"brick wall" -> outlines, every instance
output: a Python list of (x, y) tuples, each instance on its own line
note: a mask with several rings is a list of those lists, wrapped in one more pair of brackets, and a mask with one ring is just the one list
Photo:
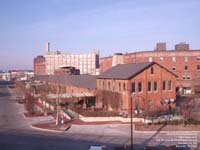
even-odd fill
[[(158, 63), (174, 73), (178, 76), (177, 81), (177, 87), (190, 87), (194, 86), (192, 80), (200, 77), (200, 50), (187, 50), (183, 51), (179, 50), (169, 50), (165, 51), (147, 51), (132, 53), (124, 54), (124, 63), (131, 63), (146, 62), (153, 61)], [(100, 73), (101, 73), (107, 70), (112, 67), (112, 57), (106, 57), (100, 59)], [(184, 68), (187, 66), (187, 69)], [(199, 65), (199, 70), (198, 68)]]
[(43, 56), (36, 56), (38, 57), (34, 58), (34, 74), (37, 75), (45, 75), (46, 74), (45, 59)]

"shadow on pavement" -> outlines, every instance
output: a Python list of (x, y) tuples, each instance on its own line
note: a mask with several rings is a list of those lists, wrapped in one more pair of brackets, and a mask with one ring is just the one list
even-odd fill
[(11, 94), (9, 93), (4, 93), (0, 92), (0, 97), (4, 97), (11, 96)]

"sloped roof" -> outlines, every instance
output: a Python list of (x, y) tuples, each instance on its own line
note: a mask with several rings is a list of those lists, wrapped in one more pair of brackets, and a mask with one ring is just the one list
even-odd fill
[(96, 80), (97, 76), (93, 75), (38, 75), (34, 76), (33, 80), (37, 80), (42, 81), (58, 83), (62, 84), (71, 85), (76, 87), (87, 88), (96, 88)]
[(126, 64), (120, 64), (104, 72), (100, 75), (99, 76), (98, 78), (115, 79), (123, 79), (121, 80), (129, 79), (138, 74), (147, 68), (153, 65), (154, 64), (156, 64), (163, 68), (174, 75), (175, 77), (176, 75), (168, 70), (162, 66), (154, 62), (144, 62), (142, 63)]

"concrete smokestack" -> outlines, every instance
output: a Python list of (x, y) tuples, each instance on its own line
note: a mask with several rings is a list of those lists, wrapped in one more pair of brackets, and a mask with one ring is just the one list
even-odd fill
[(45, 47), (46, 53), (50, 52), (50, 44), (51, 43), (47, 42)]

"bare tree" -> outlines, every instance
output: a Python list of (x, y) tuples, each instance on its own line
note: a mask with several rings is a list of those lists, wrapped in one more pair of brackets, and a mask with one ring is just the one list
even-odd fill
[(16, 87), (18, 90), (18, 91), (24, 95), (26, 95), (28, 91), (26, 87), (26, 85), (24, 81), (17, 81), (16, 83)]
[(191, 119), (191, 114), (195, 107), (195, 101), (193, 99), (189, 98), (186, 100), (184, 100), (186, 101), (182, 103), (180, 107), (181, 109), (181, 114), (183, 115), (184, 123), (189, 119)]
[(97, 92), (98, 100), (99, 98), (102, 102), (103, 108), (108, 109), (109, 109), (110, 106), (113, 110), (119, 110), (121, 102), (121, 94), (116, 92), (103, 90), (98, 90)]
[(29, 113), (32, 115), (34, 114), (36, 110), (35, 103), (35, 98), (29, 93), (27, 93), (25, 99), (25, 103), (24, 104), (25, 108), (28, 112)]

